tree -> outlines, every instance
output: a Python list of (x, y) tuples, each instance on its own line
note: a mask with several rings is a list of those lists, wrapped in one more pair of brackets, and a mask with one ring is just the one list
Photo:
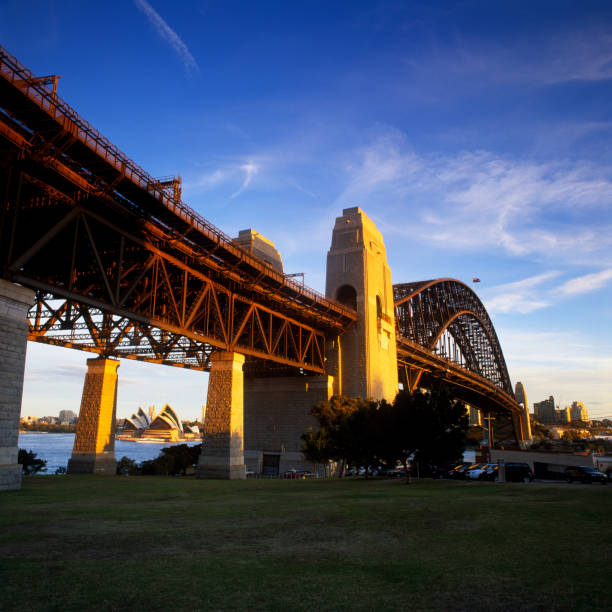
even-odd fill
[(197, 462), (201, 451), (201, 444), (191, 447), (186, 444), (181, 444), (163, 448), (159, 459), (162, 463), (167, 462), (167, 473), (171, 475), (176, 475), (180, 474), (185, 475), (187, 468), (194, 466)]
[(465, 448), (469, 423), (465, 405), (461, 401), (453, 399), (447, 388), (441, 385), (427, 392), (417, 391), (411, 394), (405, 391), (399, 392), (393, 403), (381, 405), (381, 421), (384, 427), (384, 440), (383, 457), (389, 465), (401, 460), (408, 474), (408, 461), (412, 458), (412, 463), (418, 465), (420, 473), (428, 473), (431, 465), (444, 465), (452, 461), (460, 459)]
[(319, 421), (320, 430), (315, 433), (311, 429), (301, 436), (304, 443), (303, 452), (307, 458), (315, 463), (329, 462), (331, 460), (341, 462), (340, 473), (343, 474), (346, 465), (358, 461), (359, 455), (358, 440), (361, 436), (357, 435), (357, 419), (353, 415), (365, 406), (366, 402), (360, 398), (347, 398), (343, 396), (334, 396), (328, 401), (320, 402), (313, 407), (311, 414)]
[(116, 473), (119, 475), (134, 475), (138, 474), (139, 470), (138, 466), (136, 461), (124, 455), (117, 463)]
[[(188, 468), (196, 465), (202, 448), (202, 444), (190, 446), (186, 444), (181, 444), (168, 447), (162, 448), (159, 456), (154, 459), (143, 461), (140, 465), (139, 473), (143, 475), (185, 475)], [(127, 458), (122, 458), (122, 462), (126, 459), (132, 461)]]
[(469, 422), (465, 405), (460, 401), (453, 399), (448, 390), (441, 386), (426, 392), (418, 391), (412, 394), (400, 392), (392, 403), (335, 396), (328, 401), (317, 404), (310, 413), (318, 419), (320, 429), (316, 433), (311, 429), (301, 436), (304, 441), (303, 451), (307, 459), (317, 463), (335, 460), (347, 465), (367, 468), (385, 463), (393, 468), (399, 460), (408, 472), (408, 464), (411, 459), (418, 464), (420, 473), (426, 473), (430, 464), (445, 464), (461, 458), (465, 446)]
[(46, 471), (46, 467), (47, 461), (37, 458), (36, 454), (32, 451), (27, 451), (24, 449), (19, 449), (18, 454), (18, 463), (22, 465), (22, 471), (24, 475), (31, 475), (39, 472), (40, 471)]

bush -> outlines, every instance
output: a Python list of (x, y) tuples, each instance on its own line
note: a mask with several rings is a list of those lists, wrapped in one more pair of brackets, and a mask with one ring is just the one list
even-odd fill
[(19, 449), (18, 454), (18, 463), (22, 465), (22, 473), (25, 475), (30, 475), (42, 471), (46, 471), (46, 467), (47, 461), (37, 458), (36, 453), (23, 449)]
[(156, 459), (146, 460), (141, 463), (139, 469), (134, 461), (124, 456), (117, 464), (117, 474), (165, 475), (185, 475), (188, 468), (192, 467), (196, 465), (201, 451), (202, 445), (189, 446), (185, 444), (172, 446), (163, 448), (160, 454)]
[(138, 474), (139, 470), (137, 463), (132, 459), (124, 455), (117, 463), (116, 473), (119, 475), (134, 475)]

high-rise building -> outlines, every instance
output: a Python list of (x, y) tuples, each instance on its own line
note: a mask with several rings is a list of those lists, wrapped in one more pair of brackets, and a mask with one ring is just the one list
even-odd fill
[(469, 422), (470, 426), (481, 426), (481, 415), (480, 410), (470, 405), (468, 408), (469, 418)]
[(578, 401), (573, 401), (570, 410), (570, 415), (571, 421), (588, 421), (588, 412), (583, 403)]
[(537, 421), (543, 424), (556, 424), (556, 416), (554, 400), (553, 396), (549, 396), (549, 399), (534, 403), (534, 416)]
[(570, 423), (570, 408), (566, 406), (564, 408), (557, 410), (557, 419), (560, 424), (566, 424)]
[(59, 413), (58, 420), (60, 424), (70, 424), (76, 422), (77, 418), (77, 414), (71, 410), (60, 410)]

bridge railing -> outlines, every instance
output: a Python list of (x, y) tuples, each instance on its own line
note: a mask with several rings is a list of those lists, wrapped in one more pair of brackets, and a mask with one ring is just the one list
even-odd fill
[(136, 163), (124, 154), (76, 111), (35, 77), (32, 73), (4, 48), (0, 45), (0, 75), (19, 89), (42, 110), (48, 114), (69, 133), (83, 143), (92, 151), (101, 157), (121, 174), (152, 195), (168, 209), (217, 243), (226, 245), (231, 250), (239, 251), (244, 260), (252, 261), (259, 267), (266, 267), (266, 273), (279, 283), (289, 287), (297, 294), (306, 296), (315, 303), (333, 305), (333, 310), (353, 319), (354, 312), (311, 288), (289, 279), (266, 262), (252, 255), (235, 244), (229, 236), (204, 218), (182, 201), (171, 197), (157, 179), (151, 176)]

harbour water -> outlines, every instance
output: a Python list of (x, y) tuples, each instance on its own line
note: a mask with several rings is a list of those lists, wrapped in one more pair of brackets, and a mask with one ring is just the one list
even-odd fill
[[(54, 474), (57, 468), (66, 467), (72, 452), (75, 433), (63, 433), (29, 432), (19, 434), (19, 448), (36, 453), (37, 457), (47, 461), (47, 470), (43, 474)], [(186, 444), (190, 446), (201, 443), (196, 440), (175, 443), (165, 442), (140, 442), (120, 440), (115, 441), (115, 455), (118, 461), (125, 455), (139, 463), (143, 461), (156, 458), (163, 448), (177, 444)]]

